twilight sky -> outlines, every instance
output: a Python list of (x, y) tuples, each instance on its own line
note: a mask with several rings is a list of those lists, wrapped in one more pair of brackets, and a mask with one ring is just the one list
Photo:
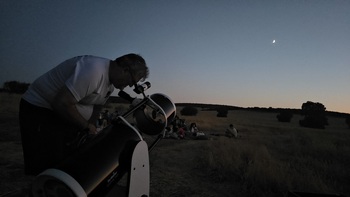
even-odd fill
[(326, 106), (327, 110), (350, 113), (350, 1), (346, 0), (217, 0), (149, 0), (145, 1), (127, 0), (64, 0), (0, 0), (0, 86), (6, 81), (14, 80), (29, 83), (64, 60), (75, 56), (89, 54), (113, 59), (127, 53), (138, 53), (144, 57), (150, 69), (150, 81), (153, 87), (145, 93), (150, 94), (158, 92), (166, 94), (175, 102), (222, 104), (246, 107), (266, 107), (299, 108), (306, 101), (320, 102)]

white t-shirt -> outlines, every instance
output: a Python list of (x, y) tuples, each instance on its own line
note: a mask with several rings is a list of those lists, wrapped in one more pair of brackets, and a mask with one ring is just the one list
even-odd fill
[(76, 106), (78, 110), (84, 118), (88, 120), (91, 117), (94, 105), (104, 105), (113, 91), (114, 87), (109, 80), (109, 65), (111, 60), (104, 58), (92, 56), (79, 56), (66, 60), (40, 77), (32, 83), (27, 91), (23, 96), (23, 99), (36, 106), (52, 109), (51, 104), (55, 96), (65, 84), (78, 102)]

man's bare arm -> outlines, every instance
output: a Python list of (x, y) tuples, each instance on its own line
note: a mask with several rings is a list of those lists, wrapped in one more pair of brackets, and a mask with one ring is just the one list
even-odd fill
[(51, 106), (52, 106), (54, 111), (56, 112), (62, 117), (66, 119), (76, 125), (81, 129), (89, 129), (89, 133), (93, 134), (96, 133), (96, 127), (92, 124), (87, 121), (78, 111), (76, 107), (77, 101), (70, 91), (65, 85), (58, 93), (55, 97)]

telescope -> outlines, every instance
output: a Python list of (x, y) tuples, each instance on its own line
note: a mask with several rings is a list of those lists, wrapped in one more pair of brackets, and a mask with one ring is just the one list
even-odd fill
[[(142, 87), (150, 88), (150, 82), (143, 86), (135, 84), (135, 88), (138, 92), (142, 92), (143, 98), (136, 103), (134, 98), (122, 91), (119, 92), (119, 96), (133, 103), (128, 111), (114, 119), (112, 123), (90, 139), (86, 135), (77, 151), (55, 167), (46, 170), (39, 174), (32, 182), (32, 197), (39, 197), (130, 197), (145, 197), (149, 196), (150, 178), (149, 153), (164, 136), (166, 126), (172, 122), (176, 115), (176, 107), (169, 97), (163, 94), (158, 93), (146, 96)], [(159, 135), (149, 146), (143, 139), (143, 134), (152, 135)], [(118, 183), (126, 176), (126, 186), (120, 186)]]

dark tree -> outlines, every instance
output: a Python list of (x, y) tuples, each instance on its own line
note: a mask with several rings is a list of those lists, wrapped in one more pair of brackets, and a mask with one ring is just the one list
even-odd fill
[(277, 118), (279, 122), (290, 122), (293, 116), (293, 113), (289, 110), (283, 110), (275, 117)]
[(308, 102), (302, 104), (302, 108), (301, 111), (304, 116), (305, 116), (304, 119), (299, 121), (299, 124), (304, 127), (314, 128), (323, 129), (325, 128), (325, 125), (328, 125), (328, 120), (326, 116), (326, 109), (324, 105), (320, 103), (315, 103), (310, 101), (306, 101)]
[(223, 107), (224, 108), (218, 108), (217, 110), (218, 114), (217, 112), (217, 117), (227, 117), (228, 111), (228, 109)]
[(28, 88), (30, 84), (28, 83), (24, 83), (16, 81), (8, 81), (3, 84), (3, 90), (6, 92), (19, 94), (23, 94)]
[(191, 106), (187, 106), (183, 108), (180, 112), (181, 115), (190, 116), (196, 116), (198, 112), (197, 108)]
[(350, 129), (350, 115), (348, 115), (345, 120), (346, 120), (346, 123)]

